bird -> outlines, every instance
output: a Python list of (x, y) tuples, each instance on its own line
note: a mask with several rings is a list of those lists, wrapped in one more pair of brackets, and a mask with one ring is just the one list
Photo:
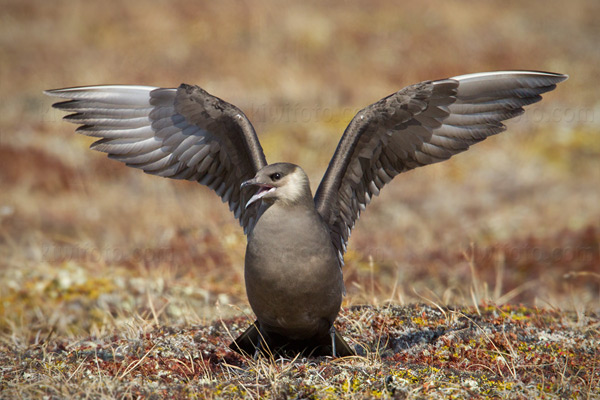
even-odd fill
[(445, 160), (506, 129), (503, 121), (522, 115), (523, 107), (541, 101), (541, 95), (552, 90), (569, 76), (559, 73), (525, 70), (509, 70), (467, 74), (444, 79), (429, 80), (408, 86), (362, 109), (353, 117), (342, 136), (313, 197), (307, 175), (300, 166), (285, 162), (268, 164), (253, 126), (242, 110), (194, 85), (182, 84), (176, 88), (129, 85), (105, 85), (64, 88), (44, 91), (48, 95), (62, 99), (52, 106), (69, 113), (64, 119), (79, 126), (75, 131), (99, 139), (91, 145), (92, 149), (106, 153), (111, 158), (154, 175), (198, 182), (213, 190), (229, 208), (239, 222), (247, 238), (244, 273), (248, 300), (257, 320), (230, 345), (233, 350), (249, 356), (268, 354), (346, 357), (357, 353), (334, 327), (345, 293), (343, 274), (344, 255), (351, 232), (360, 215), (375, 196), (400, 173)]

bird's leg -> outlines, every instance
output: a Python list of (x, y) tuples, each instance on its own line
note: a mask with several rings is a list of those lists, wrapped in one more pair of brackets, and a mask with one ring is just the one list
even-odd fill
[(255, 351), (253, 357), (254, 360), (256, 361), (258, 358), (261, 351), (261, 346), (262, 340), (259, 340), (258, 344), (256, 346)]
[(258, 331), (259, 335), (258, 336), (258, 342), (256, 346), (254, 356), (254, 360), (257, 360), (260, 353), (261, 353), (264, 341), (265, 341), (265, 336), (262, 330), (262, 328), (259, 324)]
[(336, 352), (335, 334), (336, 332), (333, 323), (329, 330), (330, 336), (331, 336), (332, 346), (332, 355), (335, 359), (336, 355)]

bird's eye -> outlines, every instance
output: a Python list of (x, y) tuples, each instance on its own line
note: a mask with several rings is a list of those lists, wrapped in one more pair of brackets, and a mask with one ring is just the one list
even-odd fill
[(282, 177), (283, 176), (279, 173), (273, 173), (270, 177), (272, 181), (277, 181), (281, 179)]

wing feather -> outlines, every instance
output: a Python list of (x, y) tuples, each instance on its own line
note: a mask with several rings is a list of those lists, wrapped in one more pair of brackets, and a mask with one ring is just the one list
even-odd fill
[(255, 219), (256, 207), (243, 208), (244, 203), (239, 187), (242, 182), (253, 177), (259, 169), (266, 165), (266, 160), (254, 129), (241, 110), (195, 86), (182, 84), (178, 89), (142, 86), (126, 86), (116, 85), (81, 87), (51, 90), (45, 93), (67, 100), (54, 104), (54, 107), (71, 113), (64, 118), (68, 121), (79, 125), (77, 132), (99, 138), (90, 148), (107, 153), (109, 157), (151, 174), (177, 179), (195, 180), (213, 189), (229, 207), (247, 233)]
[(524, 112), (523, 107), (541, 100), (541, 94), (553, 90), (557, 84), (567, 79), (566, 75), (533, 71), (500, 71), (465, 75), (443, 80), (422, 82), (405, 88), (361, 110), (352, 120), (342, 136), (335, 153), (315, 195), (315, 206), (322, 217), (329, 226), (332, 240), (342, 261), (350, 233), (356, 221), (374, 196), (399, 173), (421, 166), (442, 161), (468, 149), (472, 145), (506, 129), (502, 121), (518, 116)]

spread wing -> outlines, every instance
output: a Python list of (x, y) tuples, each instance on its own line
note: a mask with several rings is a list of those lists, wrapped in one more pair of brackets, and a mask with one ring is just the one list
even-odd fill
[(123, 162), (129, 166), (142, 169), (147, 173), (171, 178), (197, 181), (214, 190), (229, 207), (246, 231), (251, 226), (257, 210), (254, 206), (245, 210), (240, 188), (242, 182), (253, 177), (258, 170), (266, 165), (266, 160), (253, 127), (243, 112), (236, 107), (208, 93), (199, 87), (183, 84), (178, 88), (159, 88), (143, 86), (95, 86), (70, 88), (45, 91), (49, 95), (69, 100), (54, 104), (54, 107), (72, 113), (65, 117), (66, 121), (82, 125), (76, 129), (82, 134), (102, 138), (91, 145), (91, 149), (107, 153), (110, 158)]
[(318, 211), (330, 228), (331, 238), (342, 260), (350, 233), (361, 212), (376, 194), (399, 173), (425, 165), (443, 161), (458, 153), (465, 151), (472, 145), (507, 128), (500, 122), (524, 113), (523, 107), (541, 100), (541, 94), (553, 90), (559, 82), (567, 79), (567, 75), (532, 71), (501, 71), (464, 75), (442, 80), (424, 82), (407, 87), (361, 110), (352, 120), (342, 136), (335, 153), (315, 195), (315, 204)]

